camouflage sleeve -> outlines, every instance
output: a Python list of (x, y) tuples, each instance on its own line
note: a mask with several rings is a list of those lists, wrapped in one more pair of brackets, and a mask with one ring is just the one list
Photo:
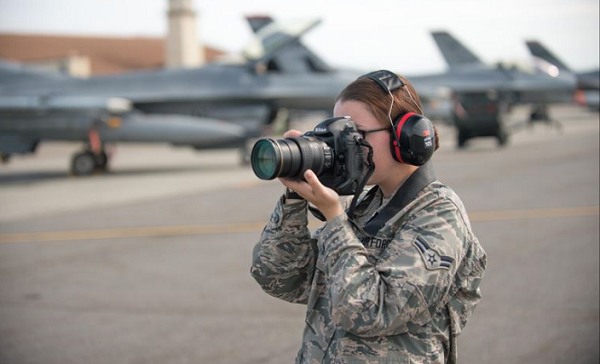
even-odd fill
[(367, 250), (356, 237), (345, 214), (339, 217), (326, 226), (319, 239), (319, 250), (323, 252), (316, 265), (329, 275), (329, 289), (333, 320), (339, 328), (363, 337), (395, 335), (408, 332), (411, 324), (422, 326), (430, 321), (433, 314), (447, 303), (453, 277), (462, 258), (466, 236), (469, 232), (456, 207), (450, 200), (441, 200), (415, 214), (391, 239), (375, 264), (369, 263)]
[(465, 253), (463, 260), (466, 264), (460, 266), (454, 279), (454, 283), (452, 287), (452, 296), (448, 304), (449, 310), (452, 320), (452, 329), (454, 335), (459, 335), (463, 330), (478, 304), (481, 299), (480, 285), (484, 275), (487, 263), (487, 255), (475, 236), (474, 241), (468, 248)]
[(262, 233), (259, 241), (254, 248), (251, 274), (265, 292), (273, 296), (289, 302), (298, 303), (307, 303), (308, 296), (316, 259), (316, 240), (312, 238), (308, 228), (307, 205), (305, 201), (285, 205), (282, 198), (277, 205)]

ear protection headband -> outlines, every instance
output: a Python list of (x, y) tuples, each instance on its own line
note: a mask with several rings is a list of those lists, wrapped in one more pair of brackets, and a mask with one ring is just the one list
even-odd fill
[[(391, 153), (395, 160), (401, 163), (419, 166), (424, 164), (431, 158), (436, 147), (435, 134), (432, 122), (424, 116), (414, 113), (402, 113), (392, 120), (391, 115), (394, 99), (392, 92), (405, 86), (405, 84), (395, 73), (385, 70), (380, 70), (363, 75), (358, 78), (369, 78), (378, 84), (385, 93), (389, 94), (392, 99), (392, 103), (390, 106), (390, 122), (392, 126), (390, 141)], [(405, 89), (415, 104), (416, 104), (409, 90)]]

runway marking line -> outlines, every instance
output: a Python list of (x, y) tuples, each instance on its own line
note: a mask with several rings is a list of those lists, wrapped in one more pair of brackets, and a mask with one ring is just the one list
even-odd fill
[[(16, 233), (0, 234), (0, 243), (46, 242), (57, 241), (112, 239), (170, 236), (184, 236), (232, 233), (255, 232), (263, 229), (265, 222), (255, 222), (251, 223), (240, 223), (205, 225), (168, 226), (158, 226), (114, 229), (83, 230), (28, 233)], [(573, 207), (538, 209), (478, 211), (470, 212), (469, 217), (472, 222), (484, 222), (527, 219), (556, 218), (592, 216), (600, 216), (600, 206), (586, 206), (584, 207)], [(318, 221), (311, 221), (308, 228), (315, 229), (322, 224)]]

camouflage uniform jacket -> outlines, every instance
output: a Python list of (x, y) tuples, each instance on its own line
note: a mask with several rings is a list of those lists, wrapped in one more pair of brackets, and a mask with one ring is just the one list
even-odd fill
[(452, 190), (436, 180), (419, 192), (416, 198), (386, 223), (375, 236), (367, 237), (361, 228), (382, 206), (382, 192), (378, 189), (359, 202), (353, 222), (344, 214), (335, 218), (316, 232), (314, 239), (307, 227), (307, 202), (285, 204), (284, 197), (279, 201), (254, 250), (251, 273), (265, 292), (283, 300), (307, 305), (306, 323), (302, 347), (296, 358), (296, 364), (337, 363), (456, 363), (456, 339), (481, 298), (479, 287), (486, 265), (486, 254), (473, 233), (463, 204)]

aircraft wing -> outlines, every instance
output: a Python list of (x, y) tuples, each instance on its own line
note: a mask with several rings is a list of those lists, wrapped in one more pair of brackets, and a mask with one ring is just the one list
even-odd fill
[(30, 66), (24, 65), (18, 63), (10, 62), (0, 59), (0, 84), (3, 85), (16, 82), (20, 83), (45, 81), (60, 80), (70, 79), (71, 77), (58, 72), (53, 72)]

